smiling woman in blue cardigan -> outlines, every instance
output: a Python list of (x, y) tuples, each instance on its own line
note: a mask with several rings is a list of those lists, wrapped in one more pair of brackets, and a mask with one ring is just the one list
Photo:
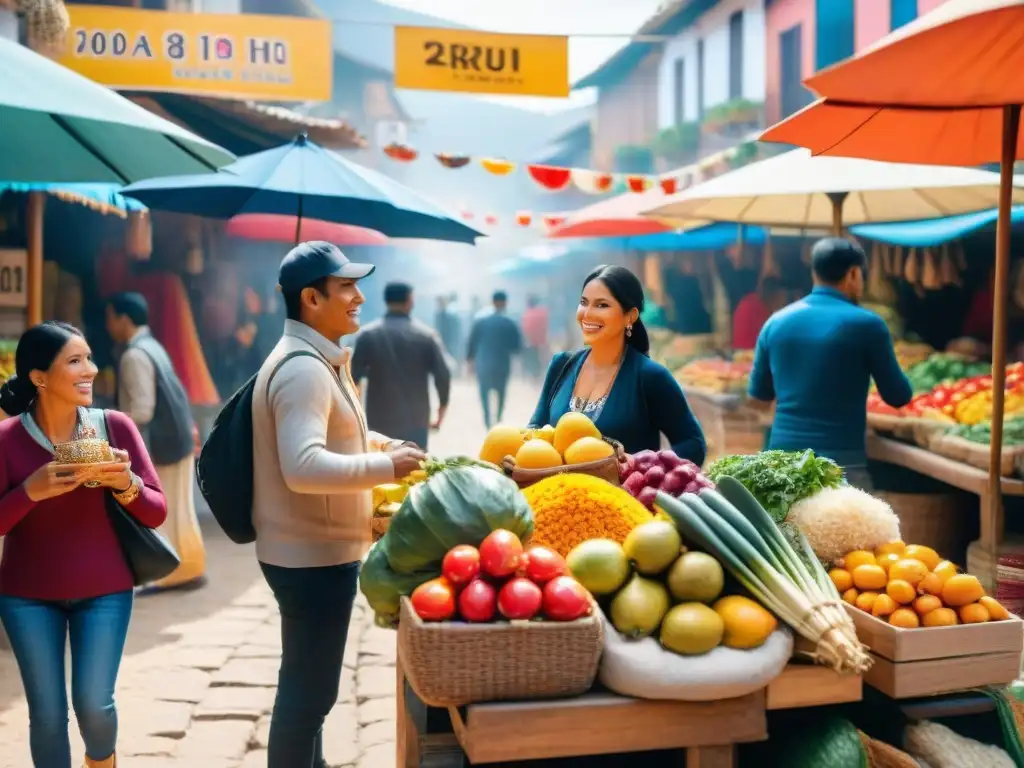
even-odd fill
[(648, 357), (649, 339), (640, 317), (644, 304), (642, 285), (636, 276), (620, 265), (599, 266), (586, 278), (577, 312), (577, 319), (583, 334), (586, 349), (556, 355), (549, 365), (538, 404), (530, 422), (532, 428), (555, 423), (569, 411), (581, 412), (591, 418), (603, 435), (620, 442), (628, 453), (659, 449), (663, 433), (676, 454), (699, 465), (703, 463), (706, 452), (705, 439), (679, 385), (668, 370)]

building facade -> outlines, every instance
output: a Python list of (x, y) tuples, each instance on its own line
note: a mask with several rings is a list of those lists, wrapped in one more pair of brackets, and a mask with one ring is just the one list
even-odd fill
[(738, 99), (761, 104), (765, 97), (764, 63), (765, 18), (762, 0), (723, 0), (665, 44), (659, 67), (658, 90), (658, 129), (663, 130), (679, 124), (702, 121), (709, 109)]
[(898, 28), (942, 4), (946, 0), (766, 0), (766, 36), (765, 40), (766, 84), (765, 115), (767, 124), (773, 124), (810, 103), (814, 98), (801, 84), (803, 80), (823, 68), (847, 58)]

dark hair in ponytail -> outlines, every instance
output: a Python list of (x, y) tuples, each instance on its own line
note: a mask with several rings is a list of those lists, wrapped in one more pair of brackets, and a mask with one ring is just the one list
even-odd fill
[[(619, 304), (625, 313), (637, 309), (638, 315), (643, 312), (645, 302), (642, 283), (630, 270), (618, 265), (600, 265), (584, 279), (583, 288), (595, 280), (600, 280), (608, 289), (612, 296)], [(626, 343), (645, 356), (649, 354), (650, 344), (648, 333), (643, 323), (638, 316), (626, 338)]]
[(20, 338), (15, 353), (15, 373), (0, 388), (0, 410), (10, 416), (20, 415), (30, 409), (38, 394), (35, 384), (31, 381), (30, 374), (34, 370), (48, 371), (63, 348), (72, 337), (83, 337), (82, 331), (67, 323), (52, 321), (48, 321), (32, 327), (25, 331)]

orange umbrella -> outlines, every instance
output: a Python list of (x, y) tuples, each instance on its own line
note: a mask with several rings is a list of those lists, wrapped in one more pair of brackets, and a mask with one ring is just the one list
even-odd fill
[(761, 139), (809, 147), (813, 153), (932, 164), (975, 164), (998, 161), (1001, 165), (996, 252), (993, 355), (993, 411), (988, 488), (990, 507), (982, 516), (982, 545), (991, 555), (998, 553), (1002, 499), (1000, 471), (1004, 404), (1006, 326), (1009, 275), (1010, 215), (1014, 160), (1024, 158), (1024, 143), (1020, 134), (1021, 106), (1024, 102), (1024, 0), (948, 0), (943, 5), (894, 32), (847, 61), (826, 69), (807, 80), (806, 85), (825, 99), (768, 130)]

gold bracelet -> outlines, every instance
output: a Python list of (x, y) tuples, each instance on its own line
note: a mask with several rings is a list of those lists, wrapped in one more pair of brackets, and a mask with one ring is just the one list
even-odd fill
[(141, 483), (138, 477), (133, 472), (131, 476), (132, 482), (127, 490), (120, 492), (115, 492), (112, 494), (115, 500), (122, 506), (126, 506), (134, 502), (139, 496), (141, 492)]

